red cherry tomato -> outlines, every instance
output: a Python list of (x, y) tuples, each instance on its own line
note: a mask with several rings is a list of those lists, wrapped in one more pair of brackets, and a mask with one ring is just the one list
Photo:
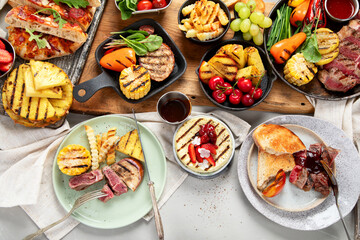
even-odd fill
[(222, 86), (223, 86), (223, 90), (225, 90), (224, 93), (224, 94), (228, 96), (234, 91), (232, 91), (233, 89), (230, 83), (226, 82), (224, 82)]
[(226, 95), (221, 91), (223, 90), (215, 90), (212, 94), (212, 95), (216, 102), (221, 103), (225, 102), (226, 100)]
[(235, 104), (233, 105), (238, 105), (241, 101), (242, 96), (242, 92), (238, 89), (233, 89), (233, 92), (230, 94), (229, 99), (230, 103)]
[(286, 180), (286, 176), (285, 172), (281, 169), (282, 170), (279, 170), (276, 176), (274, 181), (267, 187), (266, 187), (262, 193), (265, 196), (271, 198), (269, 197), (273, 197), (280, 193), (284, 187)]
[(137, 10), (141, 11), (144, 10), (148, 10), (153, 8), (153, 5), (150, 0), (142, 0), (138, 2), (137, 6)]
[(212, 77), (209, 81), (209, 83), (208, 83), (211, 90), (217, 90), (218, 85), (221, 86), (224, 84), (224, 79), (218, 76), (216, 76)]
[(153, 0), (153, 4), (154, 8), (164, 8), (167, 4), (165, 0)]
[(241, 99), (241, 103), (245, 106), (247, 106), (247, 107), (252, 105), (254, 104), (254, 100), (251, 96), (250, 94), (247, 94), (243, 95)]
[(252, 83), (249, 79), (245, 79), (243, 80), (238, 82), (238, 84), (237, 84), (239, 89), (244, 93), (246, 93), (250, 92), (250, 91), (252, 87)]

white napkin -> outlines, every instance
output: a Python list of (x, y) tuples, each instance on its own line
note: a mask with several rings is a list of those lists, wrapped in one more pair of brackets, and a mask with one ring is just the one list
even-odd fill
[[(61, 127), (57, 129), (31, 129), (18, 125), (14, 125), (11, 119), (5, 116), (0, 116), (0, 131), (1, 135), (0, 142), (0, 188), (0, 196), (7, 196), (0, 199), (0, 207), (8, 207), (20, 205), (36, 224), (41, 228), (63, 217), (66, 213), (63, 208), (59, 205), (52, 187), (52, 169), (53, 161), (56, 150), (63, 138), (69, 131), (70, 128), (67, 122)], [(159, 118), (157, 113), (137, 113), (138, 121), (142, 122), (153, 131), (158, 138), (164, 148), (165, 154), (168, 161), (168, 171), (166, 183), (163, 193), (158, 202), (159, 208), (163, 205), (183, 182), (187, 175), (175, 162), (172, 150), (172, 137), (175, 130), (176, 126), (163, 123)], [(210, 114), (218, 117), (228, 124), (229, 128), (233, 131), (237, 146), (244, 140), (250, 128), (249, 124), (231, 114), (221, 111), (215, 111)], [(60, 239), (73, 229), (79, 223), (75, 220), (70, 218), (56, 227), (46, 232), (46, 236), (50, 239)], [(143, 218), (148, 221), (152, 218), (153, 214), (151, 211)], [(194, 113), (191, 115), (197, 115), (201, 113)]]

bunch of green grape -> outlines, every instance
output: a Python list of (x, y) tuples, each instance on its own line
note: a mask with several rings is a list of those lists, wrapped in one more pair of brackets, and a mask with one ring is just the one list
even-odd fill
[(239, 2), (235, 4), (234, 8), (240, 18), (235, 19), (231, 22), (230, 27), (234, 32), (241, 31), (243, 34), (243, 39), (247, 41), (253, 40), (256, 45), (263, 45), (263, 33), (260, 28), (268, 28), (272, 25), (272, 21), (269, 17), (265, 17), (263, 13), (255, 11), (256, 5), (255, 0), (249, 0), (246, 4), (242, 2)]

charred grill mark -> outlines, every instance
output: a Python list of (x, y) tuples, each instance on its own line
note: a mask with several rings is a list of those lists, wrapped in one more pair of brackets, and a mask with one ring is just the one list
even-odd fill
[(225, 142), (229, 139), (229, 137), (231, 136), (227, 135), (222, 142), (218, 145), (219, 147)]
[(287, 59), (283, 58), (285, 57), (280, 56), (280, 59), (285, 62)]
[(30, 113), (30, 110), (31, 102), (33, 98), (31, 97), (30, 97), (28, 106), (26, 118), (28, 118)]
[(65, 166), (64, 169), (68, 169), (79, 168), (86, 168), (89, 166), (87, 165), (80, 165), (76, 166), (73, 166), (69, 167)]
[(203, 118), (199, 118), (190, 128), (189, 127), (187, 131), (184, 131), (186, 132), (175, 141), (178, 142), (182, 139), (182, 138), (186, 136), (189, 131), (197, 125), (197, 123), (201, 121), (202, 119)]
[(227, 146), (226, 149), (223, 150), (215, 160), (215, 162), (225, 154), (230, 148), (230, 146)]
[(177, 148), (177, 152), (178, 152), (182, 149), (193, 140), (192, 139), (191, 137), (187, 142), (178, 149)]
[(181, 159), (182, 161), (186, 156), (186, 154), (182, 156)]
[(291, 55), (292, 54), (289, 50), (285, 48), (284, 50), (287, 54)]
[(18, 67), (16, 73), (15, 78), (13, 84), (13, 93), (12, 93), (9, 105), (9, 109), (12, 109), (14, 101), (15, 93), (17, 82), (18, 75), (19, 71), (19, 69)]
[(131, 90), (131, 92), (133, 92), (145, 85), (150, 81), (149, 79), (147, 80), (144, 82), (143, 82), (139, 85)]
[(137, 63), (134, 61), (133, 60), (133, 59), (127, 56), (126, 57), (127, 61), (128, 60), (133, 64)]
[(35, 117), (36, 120), (38, 120), (38, 117), (40, 105), (40, 100), (41, 98), (38, 99), (38, 100), (36, 112)]
[(218, 136), (219, 138), (221, 135), (225, 130), (226, 129), (222, 128), (219, 133)]
[(19, 102), (19, 108), (15, 111), (19, 114), (21, 111), (23, 98), (25, 93), (24, 94), (25, 90), (25, 81), (22, 86), (22, 89)]
[(105, 63), (109, 66), (111, 67), (113, 66), (109, 63)]
[(133, 133), (133, 131), (131, 131), (126, 141), (124, 148), (125, 150), (127, 147), (127, 145), (129, 141), (131, 136)]
[(117, 59), (115, 61), (121, 65), (125, 68), (127, 67), (127, 66)]
[[(136, 140), (134, 144), (135, 147), (138, 141), (138, 138), (136, 138)], [(130, 155), (133, 155), (135, 149), (134, 147)]]
[[(315, 73), (311, 67), (307, 66), (308, 70), (314, 75), (315, 75)], [(305, 73), (305, 75), (306, 75), (306, 74)]]

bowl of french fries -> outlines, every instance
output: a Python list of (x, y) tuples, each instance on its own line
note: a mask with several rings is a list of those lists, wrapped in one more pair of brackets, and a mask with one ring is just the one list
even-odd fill
[(217, 41), (223, 37), (229, 29), (231, 16), (229, 10), (225, 4), (220, 0), (187, 0), (180, 8), (178, 16), (178, 21), (179, 29), (184, 32), (185, 37), (190, 39), (198, 43), (209, 43)]

